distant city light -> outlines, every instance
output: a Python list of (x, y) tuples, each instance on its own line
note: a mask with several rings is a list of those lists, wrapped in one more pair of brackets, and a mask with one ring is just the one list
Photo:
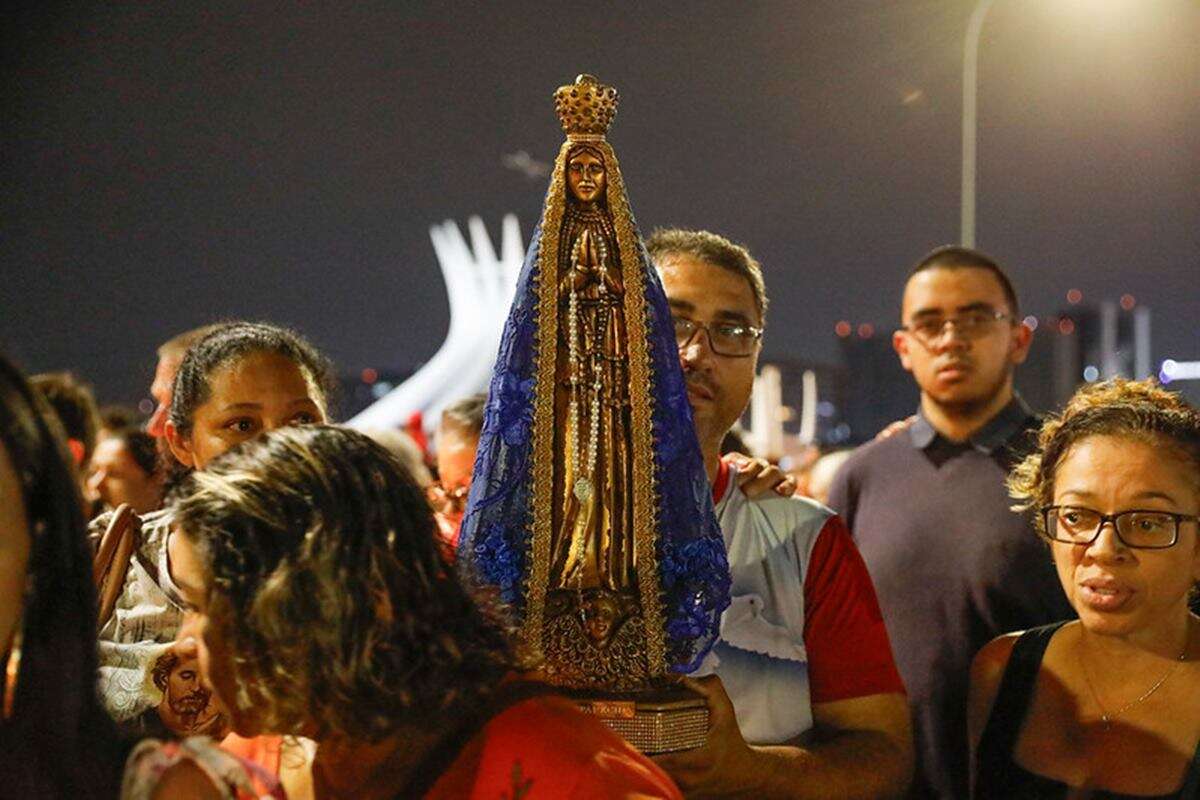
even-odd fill
[(1072, 319), (1064, 317), (1058, 321), (1058, 329), (1061, 335), (1071, 335), (1075, 330), (1075, 324)]
[(372, 385), (372, 394), (376, 399), (380, 399), (389, 393), (393, 388), (392, 384), (386, 381), (381, 381)]
[(863, 323), (858, 326), (858, 336), (863, 339), (871, 338), (874, 334), (874, 326), (870, 323)]
[(1122, 295), (1119, 302), (1122, 309), (1129, 311), (1133, 309), (1136, 305), (1136, 298), (1131, 294), (1126, 293)]
[(147, 415), (152, 414), (156, 407), (155, 401), (149, 398), (143, 398), (138, 404), (138, 409), (142, 414)]
[(852, 326), (850, 322), (845, 320), (841, 320), (835, 324), (835, 331), (836, 335), (842, 338), (848, 337), (852, 332)]
[(1077, 304), (1081, 302), (1083, 298), (1083, 293), (1078, 289), (1072, 288), (1066, 294), (1067, 302), (1071, 304)]
[(1093, 365), (1086, 365), (1083, 371), (1083, 377), (1086, 382), (1095, 382), (1099, 377), (1099, 371), (1097, 367)]
[(836, 410), (834, 404), (827, 400), (818, 401), (817, 408), (817, 412), (818, 416), (827, 418), (833, 416)]
[(1036, 330), (1039, 324), (1039, 320), (1035, 317), (1037, 316), (1029, 315), (1023, 319), (1023, 323), (1032, 331)]
[(1200, 380), (1200, 361), (1186, 361), (1182, 362), (1171, 359), (1167, 359), (1162, 362), (1159, 376), (1161, 382), (1165, 384), (1177, 380)]
[(378, 372), (373, 368), (367, 367), (362, 370), (361, 375), (362, 382), (368, 384), (374, 384), (378, 379)]

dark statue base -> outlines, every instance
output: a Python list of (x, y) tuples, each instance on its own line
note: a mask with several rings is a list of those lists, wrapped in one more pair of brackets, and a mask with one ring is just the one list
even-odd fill
[(618, 693), (596, 691), (566, 690), (564, 694), (577, 703), (581, 710), (598, 718), (614, 731), (643, 753), (653, 755), (694, 749), (704, 745), (707, 737), (709, 715), (706, 701), (702, 696), (680, 685), (671, 684), (660, 688), (636, 692)]

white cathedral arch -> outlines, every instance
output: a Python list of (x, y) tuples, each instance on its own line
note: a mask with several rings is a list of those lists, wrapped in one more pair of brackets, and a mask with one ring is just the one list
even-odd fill
[(502, 332), (513, 298), (517, 279), (523, 263), (524, 249), (516, 216), (510, 213), (502, 219), (499, 255), (480, 217), (474, 216), (468, 220), (469, 244), (456, 223), (450, 220), (431, 226), (430, 235), (447, 290), (450, 312), (450, 323), (446, 338), (436, 354), (411, 376), (373, 404), (346, 422), (347, 426), (361, 430), (402, 428), (414, 412), (421, 412), (426, 432), (433, 432), (442, 408), (458, 399), (488, 388)]

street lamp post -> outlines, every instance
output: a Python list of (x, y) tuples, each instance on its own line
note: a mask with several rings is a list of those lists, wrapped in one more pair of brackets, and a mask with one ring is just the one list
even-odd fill
[(965, 39), (963, 84), (961, 221), (960, 240), (964, 247), (975, 247), (976, 187), (976, 147), (978, 68), (978, 51), (983, 20), (994, 0), (979, 0), (969, 20)]

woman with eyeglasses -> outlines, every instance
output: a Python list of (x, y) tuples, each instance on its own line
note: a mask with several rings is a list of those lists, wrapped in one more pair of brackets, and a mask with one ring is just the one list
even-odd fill
[(976, 798), (1139, 797), (1197, 797), (1200, 787), (1200, 622), (1188, 609), (1189, 596), (1200, 578), (1200, 414), (1177, 395), (1147, 382), (1116, 380), (1081, 388), (1059, 416), (1044, 423), (1037, 450), (1016, 467), (1008, 483), (1021, 507), (1036, 511), (1040, 533), (1047, 539), (1064, 591), (1079, 619), (1001, 637), (984, 646), (973, 663), (968, 718), (973, 757), (973, 785)]

